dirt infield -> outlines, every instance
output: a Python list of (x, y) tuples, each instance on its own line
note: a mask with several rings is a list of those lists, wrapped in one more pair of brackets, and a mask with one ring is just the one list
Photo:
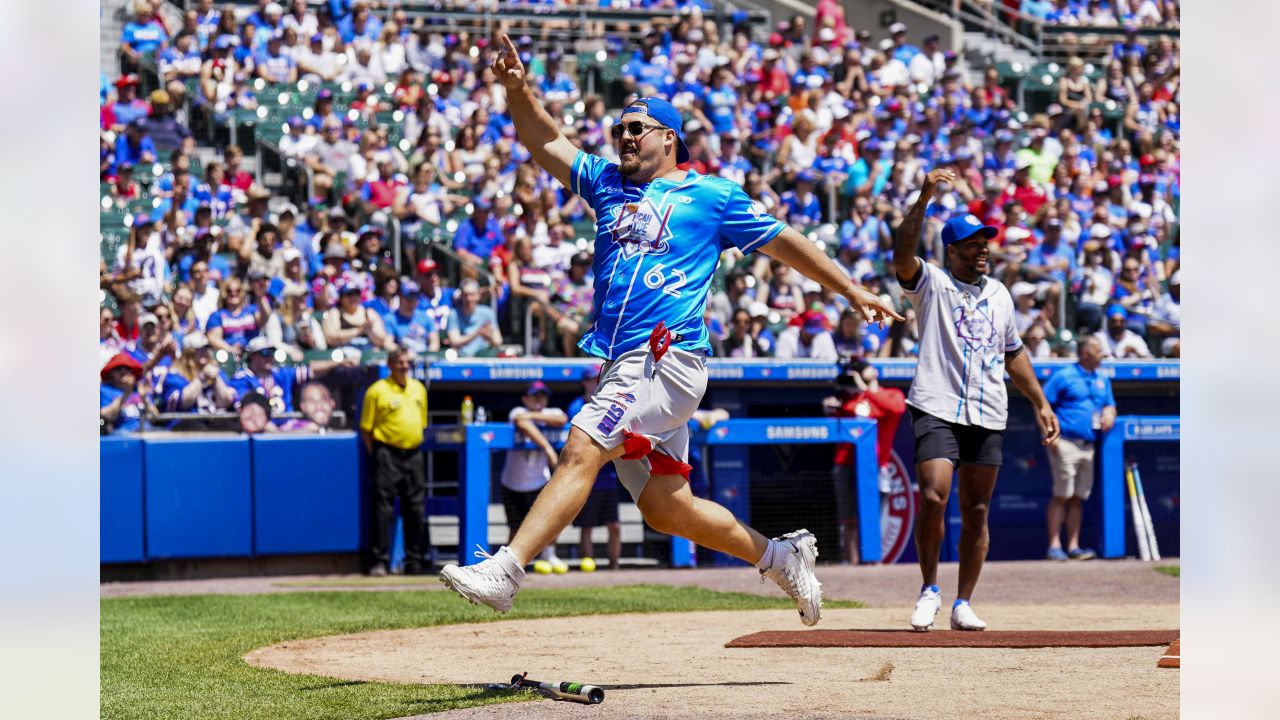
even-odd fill
[[(252, 665), (350, 680), (477, 685), (508, 680), (512, 674), (526, 671), (540, 679), (584, 681), (606, 687), (606, 703), (591, 707), (541, 701), (442, 713), (432, 718), (552, 718), (564, 716), (602, 718), (716, 718), (839, 717), (929, 718), (961, 716), (991, 718), (1177, 718), (1179, 675), (1156, 669), (1161, 648), (747, 648), (726, 648), (724, 644), (746, 633), (801, 627), (793, 610), (659, 614), (542, 619), (378, 632), (289, 642), (251, 652), (245, 659)], [(991, 626), (1004, 630), (1160, 630), (1178, 625), (1177, 605), (988, 606), (981, 611)], [(903, 625), (910, 607), (829, 610), (824, 614), (823, 629), (883, 628)]]
[(919, 632), (907, 629), (873, 630), (856, 629), (824, 630), (802, 631), (766, 631), (735, 638), (725, 645), (729, 648), (786, 648), (809, 647), (850, 648), (860, 647), (1003, 648), (1088, 647), (1093, 648), (1164, 646), (1175, 640), (1178, 634), (1177, 630), (1052, 631), (999, 631), (965, 632), (942, 630)]

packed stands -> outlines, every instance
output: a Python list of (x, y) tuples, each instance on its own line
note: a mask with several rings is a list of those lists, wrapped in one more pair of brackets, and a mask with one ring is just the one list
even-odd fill
[[(530, 161), (505, 113), (505, 94), (488, 68), (498, 32), (515, 40), (546, 107), (583, 151), (618, 160), (606, 133), (625, 101), (637, 94), (663, 94), (683, 111), (692, 171), (734, 179), (769, 212), (803, 230), (857, 280), (898, 299), (909, 321), (886, 328), (864, 326), (837, 296), (762, 258), (725, 252), (706, 314), (719, 354), (737, 357), (770, 356), (776, 336), (807, 311), (821, 311), (842, 355), (909, 358), (916, 349), (913, 317), (890, 268), (893, 234), (929, 168), (952, 165), (960, 180), (933, 204), (919, 252), (941, 264), (940, 226), (954, 213), (969, 211), (1002, 230), (993, 241), (993, 276), (1010, 286), (1032, 357), (1071, 356), (1079, 333), (1129, 332), (1141, 341), (1112, 342), (1116, 353), (1178, 355), (1180, 104), (1176, 1), (985, 3), (987, 12), (1074, 30), (1069, 56), (1045, 55), (1043, 63), (974, 65), (934, 36), (914, 45), (905, 27), (853, 28), (833, 0), (818, 2), (816, 20), (780, 19), (708, 0), (367, 3), (344, 0), (177, 5), (139, 0), (125, 6), (118, 75), (102, 75), (100, 95), (101, 252), (103, 401), (142, 411), (223, 413), (233, 406), (255, 346), (271, 348), (258, 380), (292, 373), (297, 386), (321, 375), (338, 384), (400, 343), (427, 357), (570, 356), (592, 310), (592, 210)], [(460, 324), (477, 302), (494, 313), (494, 332), (468, 333)], [(294, 411), (294, 397), (280, 397), (278, 412)]]

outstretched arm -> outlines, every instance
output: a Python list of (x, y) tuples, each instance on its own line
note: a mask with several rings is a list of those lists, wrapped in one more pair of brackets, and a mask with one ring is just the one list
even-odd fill
[(890, 318), (904, 320), (894, 309), (891, 303), (857, 285), (823, 252), (810, 240), (789, 225), (759, 250), (767, 255), (776, 258), (789, 265), (802, 275), (847, 298), (869, 323), (879, 322)]
[(507, 34), (503, 33), (500, 38), (500, 51), (491, 66), (498, 80), (507, 91), (508, 110), (520, 141), (530, 152), (534, 161), (548, 172), (565, 187), (571, 187), (570, 180), (572, 164), (578, 150), (561, 132), (557, 123), (540, 105), (526, 81), (524, 68), (517, 50)]
[(955, 184), (956, 177), (953, 170), (940, 168), (929, 172), (926, 176), (918, 198), (908, 212), (899, 226), (894, 239), (894, 269), (900, 283), (906, 283), (915, 277), (921, 266), (921, 262), (916, 253), (920, 241), (926, 208), (932, 199), (938, 183)]

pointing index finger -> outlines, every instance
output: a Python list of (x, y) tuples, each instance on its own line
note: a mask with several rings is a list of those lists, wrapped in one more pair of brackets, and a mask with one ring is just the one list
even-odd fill
[(518, 53), (516, 48), (507, 33), (503, 33), (501, 35), (505, 49), (513, 55), (518, 57)]

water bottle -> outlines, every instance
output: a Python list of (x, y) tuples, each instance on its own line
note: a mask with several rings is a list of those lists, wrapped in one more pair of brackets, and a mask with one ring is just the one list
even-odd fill
[(473, 424), (474, 420), (474, 404), (471, 396), (464, 396), (461, 408), (461, 424), (465, 426)]
[(487, 414), (486, 409), (482, 406), (477, 408), (475, 415), (475, 420), (476, 424), (485, 424), (487, 421)]

